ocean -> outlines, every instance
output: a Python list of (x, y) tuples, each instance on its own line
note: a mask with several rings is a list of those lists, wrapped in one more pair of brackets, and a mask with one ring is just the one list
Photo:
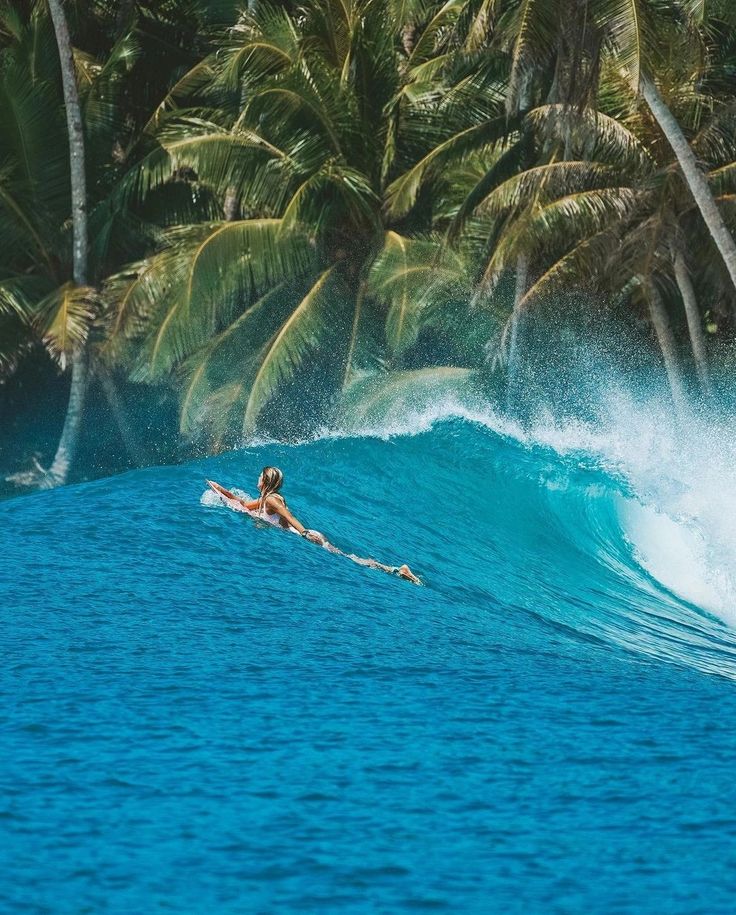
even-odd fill
[[(731, 913), (736, 895), (736, 524), (736, 465), (727, 436), (669, 425), (661, 415), (629, 410), (607, 425), (537, 423), (524, 429), (489, 412), (446, 405), (383, 428), (322, 436), (294, 445), (265, 442), (181, 466), (155, 467), (0, 503), (0, 611), (2, 622), (0, 797), (0, 909), (9, 912), (353, 913), (460, 912)], [(206, 493), (205, 477), (254, 495), (259, 471), (268, 463), (284, 470), (284, 495), (295, 516), (348, 552), (411, 566), (425, 581), (421, 588), (353, 562), (231, 510)]]

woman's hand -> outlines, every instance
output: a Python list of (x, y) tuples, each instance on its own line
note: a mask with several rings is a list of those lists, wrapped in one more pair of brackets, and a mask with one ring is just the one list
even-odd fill
[(311, 542), (320, 545), (325, 545), (326, 539), (323, 534), (315, 530), (305, 529), (303, 536)]

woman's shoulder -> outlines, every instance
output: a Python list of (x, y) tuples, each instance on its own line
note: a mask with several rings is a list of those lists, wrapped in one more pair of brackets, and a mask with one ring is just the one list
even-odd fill
[(266, 505), (285, 505), (285, 501), (283, 496), (278, 493), (272, 493), (267, 496), (266, 501)]

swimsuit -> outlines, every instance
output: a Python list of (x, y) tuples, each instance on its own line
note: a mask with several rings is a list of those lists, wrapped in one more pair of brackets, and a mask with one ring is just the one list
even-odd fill
[[(265, 502), (258, 512), (258, 516), (265, 520), (269, 523), (273, 525), (292, 532), (298, 533), (297, 529), (287, 523), (286, 525), (278, 513), (267, 510)], [(285, 506), (285, 501), (281, 495), (272, 492), (267, 498), (275, 497), (280, 499)]]

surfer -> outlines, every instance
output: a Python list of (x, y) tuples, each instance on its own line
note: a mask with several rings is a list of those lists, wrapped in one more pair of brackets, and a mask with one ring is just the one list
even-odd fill
[(263, 468), (256, 485), (260, 494), (258, 499), (248, 500), (241, 498), (213, 481), (207, 480), (208, 485), (217, 493), (229, 501), (237, 503), (247, 511), (279, 527), (296, 533), (336, 554), (342, 555), (360, 565), (381, 570), (417, 584), (422, 583), (406, 564), (395, 567), (383, 564), (372, 558), (365, 558), (343, 552), (328, 541), (325, 536), (318, 531), (305, 528), (297, 518), (290, 512), (280, 491), (283, 484), (283, 472), (276, 467), (268, 466)]

